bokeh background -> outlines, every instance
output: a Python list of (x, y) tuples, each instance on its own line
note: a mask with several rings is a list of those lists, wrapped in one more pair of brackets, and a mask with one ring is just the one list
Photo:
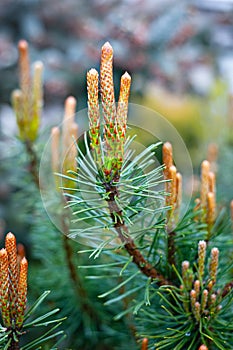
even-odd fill
[(209, 123), (208, 115), (218, 113), (219, 103), (223, 102), (221, 114), (226, 113), (226, 102), (233, 90), (233, 22), (233, 0), (199, 0), (185, 1), (163, 0), (124, 0), (120, 1), (108, 0), (69, 0), (65, 1), (23, 0), (2, 0), (0, 6), (0, 72), (1, 78), (0, 93), (2, 134), (14, 132), (14, 120), (11, 116), (10, 105), (11, 91), (18, 86), (17, 65), (17, 42), (23, 38), (29, 41), (31, 60), (42, 60), (45, 66), (44, 81), (45, 112), (44, 118), (51, 121), (62, 106), (65, 98), (72, 93), (78, 100), (78, 109), (86, 108), (86, 84), (85, 79), (86, 71), (91, 67), (99, 68), (100, 48), (105, 41), (110, 41), (115, 51), (114, 67), (115, 83), (118, 90), (119, 75), (126, 70), (132, 75), (132, 89), (131, 102), (139, 103), (155, 109), (171, 120), (181, 133), (191, 150), (194, 161), (200, 161), (195, 149), (206, 136), (205, 122)]

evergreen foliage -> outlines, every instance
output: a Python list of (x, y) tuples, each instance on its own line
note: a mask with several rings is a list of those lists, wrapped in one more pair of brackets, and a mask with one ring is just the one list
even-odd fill
[[(74, 120), (76, 101), (70, 96), (66, 101), (62, 131), (57, 126), (51, 130), (51, 162), (54, 173), (53, 191), (63, 209), (56, 212), (63, 234), (46, 218), (39, 195), (39, 190), (44, 190), (38, 176), (38, 154), (35, 141), (38, 134), (40, 108), (41, 104), (40, 75), (30, 98), (26, 95), (31, 84), (28, 67), (27, 44), (21, 42), (19, 48), (21, 52), (21, 93), (14, 95), (16, 112), (20, 136), (28, 156), (32, 185), (21, 187), (20, 192), (35, 201), (30, 202), (30, 213), (32, 217), (30, 222), (33, 265), (29, 278), (30, 292), (35, 295), (42, 289), (53, 291), (43, 293), (24, 315), (26, 298), (19, 287), (9, 287), (9, 302), (7, 286), (18, 286), (16, 262), (14, 268), (16, 272), (12, 274), (12, 261), (16, 261), (16, 255), (9, 259), (9, 268), (6, 262), (6, 254), (3, 248), (1, 255), (1, 304), (2, 324), (0, 328), (0, 343), (4, 349), (13, 349), (12, 340), (19, 346), (19, 338), (27, 338), (23, 333), (30, 327), (49, 327), (21, 346), (20, 349), (40, 349), (43, 342), (44, 349), (126, 349), (142, 349), (209, 350), (233, 348), (233, 294), (232, 225), (229, 214), (225, 208), (217, 208), (216, 201), (215, 176), (208, 161), (202, 161), (200, 198), (193, 200), (185, 215), (180, 219), (182, 192), (182, 175), (178, 173), (173, 161), (172, 147), (168, 142), (152, 144), (140, 153), (135, 152), (133, 145), (136, 136), (129, 136), (127, 126), (128, 101), (131, 79), (127, 72), (121, 77), (119, 101), (116, 106), (112, 71), (113, 61), (113, 50), (108, 42), (102, 48), (100, 76), (101, 107), (98, 101), (99, 73), (92, 68), (87, 74), (89, 131), (85, 133), (83, 141), (77, 139), (77, 126)], [(156, 166), (154, 158), (160, 151), (163, 155), (163, 164)], [(41, 316), (33, 316), (34, 312), (39, 306)], [(60, 330), (61, 322), (67, 336)], [(58, 319), (51, 317), (59, 311)], [(47, 305), (43, 307), (42, 303), (46, 297)], [(19, 308), (15, 308), (16, 298)], [(57, 203), (54, 199), (54, 212)]]

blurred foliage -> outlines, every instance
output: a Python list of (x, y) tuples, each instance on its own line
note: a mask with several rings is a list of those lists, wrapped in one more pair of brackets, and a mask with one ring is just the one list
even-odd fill
[(192, 160), (195, 164), (200, 162), (200, 154), (199, 156), (200, 146), (205, 138), (205, 129), (203, 128), (202, 117), (202, 107), (204, 103), (202, 99), (191, 95), (177, 95), (166, 90), (162, 89), (157, 86), (152, 86), (142, 100), (141, 103), (154, 110), (155, 110), (171, 122), (178, 131), (182, 137), (189, 150)]
[(98, 50), (106, 40), (111, 41), (117, 53), (115, 61), (116, 75), (126, 70), (134, 74), (134, 83), (132, 89), (134, 93), (145, 94), (144, 87), (151, 81), (155, 81), (171, 91), (182, 92), (193, 92), (203, 95), (207, 94), (215, 73), (223, 74), (226, 80), (230, 79), (226, 71), (222, 66), (229, 56), (232, 47), (231, 30), (232, 22), (231, 11), (221, 8), (217, 12), (212, 4), (206, 12), (199, 1), (179, 1), (179, 5), (175, 0), (157, 1), (149, 0), (117, 1), (113, 0), (107, 1), (98, 0), (90, 1), (81, 0), (77, 2), (73, 0), (50, 2), (45, 0), (29, 1), (20, 0), (16, 2), (9, 0), (2, 0), (0, 6), (0, 67), (2, 76), (6, 83), (0, 87), (1, 101), (9, 101), (10, 94), (16, 84), (16, 66), (17, 58), (16, 43), (24, 37), (30, 44), (33, 59), (40, 58), (46, 66), (45, 77), (46, 100), (57, 101), (62, 97), (74, 93), (78, 98), (80, 108), (84, 107), (86, 98), (84, 85), (85, 71), (90, 67), (98, 67)]

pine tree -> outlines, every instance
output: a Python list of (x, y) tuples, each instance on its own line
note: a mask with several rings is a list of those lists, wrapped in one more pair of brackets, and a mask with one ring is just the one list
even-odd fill
[[(42, 95), (41, 79), (42, 63), (36, 63), (33, 79), (30, 74), (27, 42), (21, 40), (19, 44), (20, 58), (20, 89), (13, 93), (13, 102), (19, 130), (19, 135), (28, 157), (32, 186), (22, 186), (22, 193), (37, 200), (31, 204), (32, 223), (31, 231), (32, 253), (35, 265), (29, 281), (38, 287), (52, 290), (47, 299), (49, 304), (56, 308), (46, 313), (41, 303), (49, 293), (45, 292), (35, 305), (40, 307), (42, 315), (27, 324), (25, 312), (27, 283), (26, 278), (27, 261), (23, 258), (18, 271), (16, 244), (14, 237), (13, 251), (6, 237), (6, 248), (0, 251), (1, 311), (3, 325), (0, 340), (6, 349), (38, 349), (39, 343), (46, 342), (45, 349), (80, 349), (151, 349), (202, 350), (229, 349), (233, 348), (232, 257), (232, 204), (230, 213), (216, 204), (216, 180), (209, 161), (205, 160), (201, 163), (200, 193), (198, 198), (194, 198), (184, 217), (180, 215), (182, 203), (182, 176), (175, 164), (171, 142), (155, 142), (137, 154), (133, 147), (136, 136), (132, 134), (127, 122), (131, 77), (127, 72), (121, 77), (119, 98), (116, 104), (113, 77), (113, 50), (109, 42), (102, 46), (100, 74), (93, 68), (87, 72), (89, 130), (80, 139), (75, 119), (76, 99), (70, 96), (66, 99), (62, 129), (56, 126), (51, 129), (51, 154), (49, 171), (53, 181), (49, 185), (53, 196), (50, 203), (57, 225), (53, 225), (45, 215), (39, 195), (46, 191), (46, 181), (38, 176), (39, 166), (38, 138)], [(19, 347), (19, 340), (28, 337), (21, 330), (32, 325), (54, 324), (56, 325), (24, 346)], [(154, 163), (154, 154), (162, 154), (161, 166)], [(59, 320), (46, 320), (61, 308)], [(62, 323), (68, 336), (65, 341), (62, 331), (56, 329)], [(59, 342), (54, 346), (49, 340), (55, 337)], [(35, 307), (28, 310), (29, 317)], [(99, 84), (101, 100), (99, 105)]]

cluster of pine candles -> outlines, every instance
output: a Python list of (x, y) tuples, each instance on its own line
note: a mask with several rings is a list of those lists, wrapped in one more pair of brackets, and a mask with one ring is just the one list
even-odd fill
[[(94, 159), (98, 167), (103, 173), (106, 183), (111, 180), (118, 181), (124, 155), (124, 145), (126, 138), (126, 130), (128, 107), (128, 102), (131, 78), (127, 72), (121, 78), (118, 108), (115, 107), (114, 90), (112, 68), (113, 50), (108, 42), (102, 48), (100, 77), (102, 105), (104, 117), (104, 140), (107, 150), (107, 160), (102, 158), (100, 140), (100, 122), (98, 81), (99, 77), (98, 72), (92, 68), (87, 74), (89, 128), (90, 144), (94, 155)], [(209, 266), (207, 266), (206, 251), (212, 228), (216, 218), (216, 194), (215, 175), (211, 168), (210, 161), (204, 160), (201, 165), (200, 197), (195, 200), (196, 205), (194, 209), (197, 213), (195, 220), (205, 222), (208, 229), (208, 235), (205, 241), (201, 240), (198, 245), (198, 265), (196, 274), (191, 267), (189, 261), (182, 261), (182, 283), (180, 287), (184, 308), (187, 313), (191, 312), (195, 321), (199, 323), (201, 316), (215, 317), (216, 313), (221, 310), (221, 298), (231, 290), (232, 284), (226, 285), (222, 293), (214, 289), (217, 277), (219, 249), (215, 247), (211, 249)], [(170, 264), (174, 264), (174, 231), (179, 219), (179, 214), (182, 198), (182, 175), (178, 172), (173, 162), (172, 145), (167, 141), (163, 146), (163, 154), (165, 190), (169, 195), (165, 197), (166, 205), (170, 207), (167, 213), (167, 228), (170, 251), (169, 256)], [(132, 261), (138, 266), (142, 273), (152, 278), (156, 278), (159, 285), (172, 285), (173, 283), (164, 278), (159, 272), (146, 261), (128, 236), (126, 240), (119, 235), (125, 245), (126, 250), (133, 257)], [(66, 150), (67, 144), (77, 156), (77, 149), (71, 141), (71, 136), (77, 138), (77, 126), (74, 122), (75, 108), (76, 101), (70, 96), (65, 103), (64, 129), (62, 134), (67, 133), (63, 138), (62, 148)], [(52, 149), (53, 169), (56, 173), (61, 167), (58, 155), (60, 132), (56, 126), (52, 131)], [(144, 337), (141, 350), (148, 349), (148, 339)], [(68, 168), (72, 170), (78, 165), (72, 164), (74, 157), (70, 161)], [(208, 350), (207, 346), (203, 344), (197, 350)], [(117, 222), (117, 227), (121, 226), (123, 222)], [(208, 269), (208, 277), (203, 275)], [(124, 226), (124, 233), (128, 230)], [(116, 211), (120, 212), (119, 208), (115, 208)], [(233, 200), (230, 207), (233, 208)], [(110, 212), (114, 211), (110, 207)]]
[[(126, 138), (128, 105), (131, 78), (127, 72), (121, 78), (118, 108), (115, 104), (112, 67), (113, 61), (113, 50), (108, 42), (102, 48), (100, 78), (102, 106), (104, 117), (104, 134), (101, 140), (101, 135), (99, 97), (99, 74), (94, 68), (87, 72), (89, 132), (90, 144), (94, 160), (100, 173), (104, 180), (105, 188), (110, 194), (110, 199), (108, 205), (110, 215), (115, 222), (115, 228), (127, 252), (132, 258), (132, 262), (137, 265), (140, 271), (152, 280), (156, 280), (159, 286), (174, 285), (173, 281), (166, 278), (157, 271), (144, 257), (128, 234), (127, 228), (123, 220), (121, 211), (115, 201), (117, 195), (116, 188), (111, 184), (118, 182), (121, 175)], [(181, 277), (180, 294), (184, 310), (194, 321), (198, 325), (202, 317), (213, 318), (221, 309), (221, 301), (232, 289), (232, 283), (226, 284), (221, 292), (215, 288), (217, 276), (219, 257), (219, 250), (215, 247), (211, 249), (210, 258), (206, 256), (207, 247), (211, 238), (211, 230), (216, 219), (216, 196), (215, 175), (211, 168), (211, 163), (204, 159), (201, 166), (200, 197), (195, 200), (196, 205), (194, 209), (196, 213), (194, 220), (206, 223), (208, 234), (205, 240), (200, 240), (197, 249), (197, 265), (192, 267), (188, 260), (183, 261), (181, 268)], [(2, 322), (7, 332), (9, 349), (19, 349), (19, 343), (26, 305), (27, 287), (27, 259), (17, 252), (16, 239), (12, 233), (7, 233), (4, 247), (0, 252), (0, 289)], [(19, 44), (20, 80), (20, 89), (15, 91), (12, 96), (20, 138), (25, 144), (30, 160), (30, 170), (35, 183), (40, 187), (38, 172), (38, 160), (33, 148), (33, 144), (38, 135), (40, 116), (42, 105), (42, 90), (41, 83), (42, 65), (40, 61), (35, 64), (33, 79), (30, 74), (30, 67), (28, 55), (28, 44), (22, 40)], [(78, 151), (74, 141), (78, 139), (78, 126), (74, 119), (76, 108), (76, 99), (71, 96), (66, 99), (62, 130), (56, 126), (51, 129), (51, 156), (52, 172), (64, 174), (62, 186), (68, 189), (67, 193), (71, 193), (76, 183), (72, 181), (72, 175), (66, 176), (68, 172), (76, 172)], [(179, 220), (179, 214), (182, 198), (182, 176), (177, 170), (173, 162), (172, 145), (167, 141), (163, 146), (163, 154), (165, 190), (168, 194), (165, 199), (168, 209), (166, 225), (169, 249), (169, 263), (175, 266), (175, 230)], [(149, 346), (149, 339), (145, 338), (139, 341), (141, 350), (147, 350)], [(55, 176), (55, 190), (61, 192), (59, 178)], [(201, 344), (197, 350), (208, 350), (207, 345)], [(105, 154), (103, 158), (101, 142), (105, 143)], [(67, 194), (63, 199), (65, 206), (69, 200)], [(231, 206), (231, 214), (233, 219), (233, 200)], [(113, 216), (113, 212), (117, 212), (118, 216)], [(70, 227), (66, 227), (66, 235)]]
[(11, 349), (17, 348), (17, 333), (20, 334), (24, 319), (24, 313), (26, 308), (27, 290), (27, 278), (28, 264), (27, 260), (24, 256), (24, 248), (20, 244), (17, 252), (16, 239), (12, 233), (7, 233), (5, 240), (5, 248), (0, 249), (0, 283), (1, 293), (0, 306), (3, 325), (10, 331), (9, 335), (11, 344)]
[[(194, 210), (202, 209), (201, 214), (200, 212), (194, 220), (202, 220), (207, 223), (208, 231), (208, 236), (206, 240), (199, 241), (198, 246), (198, 252), (197, 271), (195, 275), (188, 260), (182, 262), (182, 283), (180, 286), (181, 294), (183, 298), (183, 307), (187, 313), (191, 312), (197, 323), (200, 321), (201, 316), (215, 317), (216, 313), (221, 310), (221, 299), (233, 285), (228, 284), (222, 294), (218, 291), (214, 290), (217, 278), (219, 251), (216, 247), (212, 248), (209, 266), (206, 266), (206, 251), (208, 242), (210, 238), (210, 233), (216, 217), (216, 192), (215, 175), (211, 168), (210, 161), (204, 160), (201, 165), (200, 197), (195, 200), (196, 206)], [(172, 230), (172, 226), (177, 224), (173, 222), (177, 217), (174, 212), (180, 207), (182, 192), (182, 178), (181, 174), (177, 172), (173, 163), (172, 150), (171, 144), (167, 142), (163, 146), (163, 161), (165, 165), (164, 174), (165, 180), (171, 180), (165, 184), (166, 190), (171, 195), (166, 198), (166, 203), (172, 207), (167, 218), (169, 230)], [(208, 350), (207, 346), (203, 344), (197, 350)], [(208, 270), (208, 277), (204, 277), (205, 270)], [(169, 231), (168, 234), (173, 239), (173, 232)], [(142, 345), (142, 349), (147, 349), (146, 345)], [(171, 261), (174, 253), (171, 250)], [(231, 211), (233, 206), (233, 200), (231, 203)], [(171, 248), (174, 246), (171, 243)]]

